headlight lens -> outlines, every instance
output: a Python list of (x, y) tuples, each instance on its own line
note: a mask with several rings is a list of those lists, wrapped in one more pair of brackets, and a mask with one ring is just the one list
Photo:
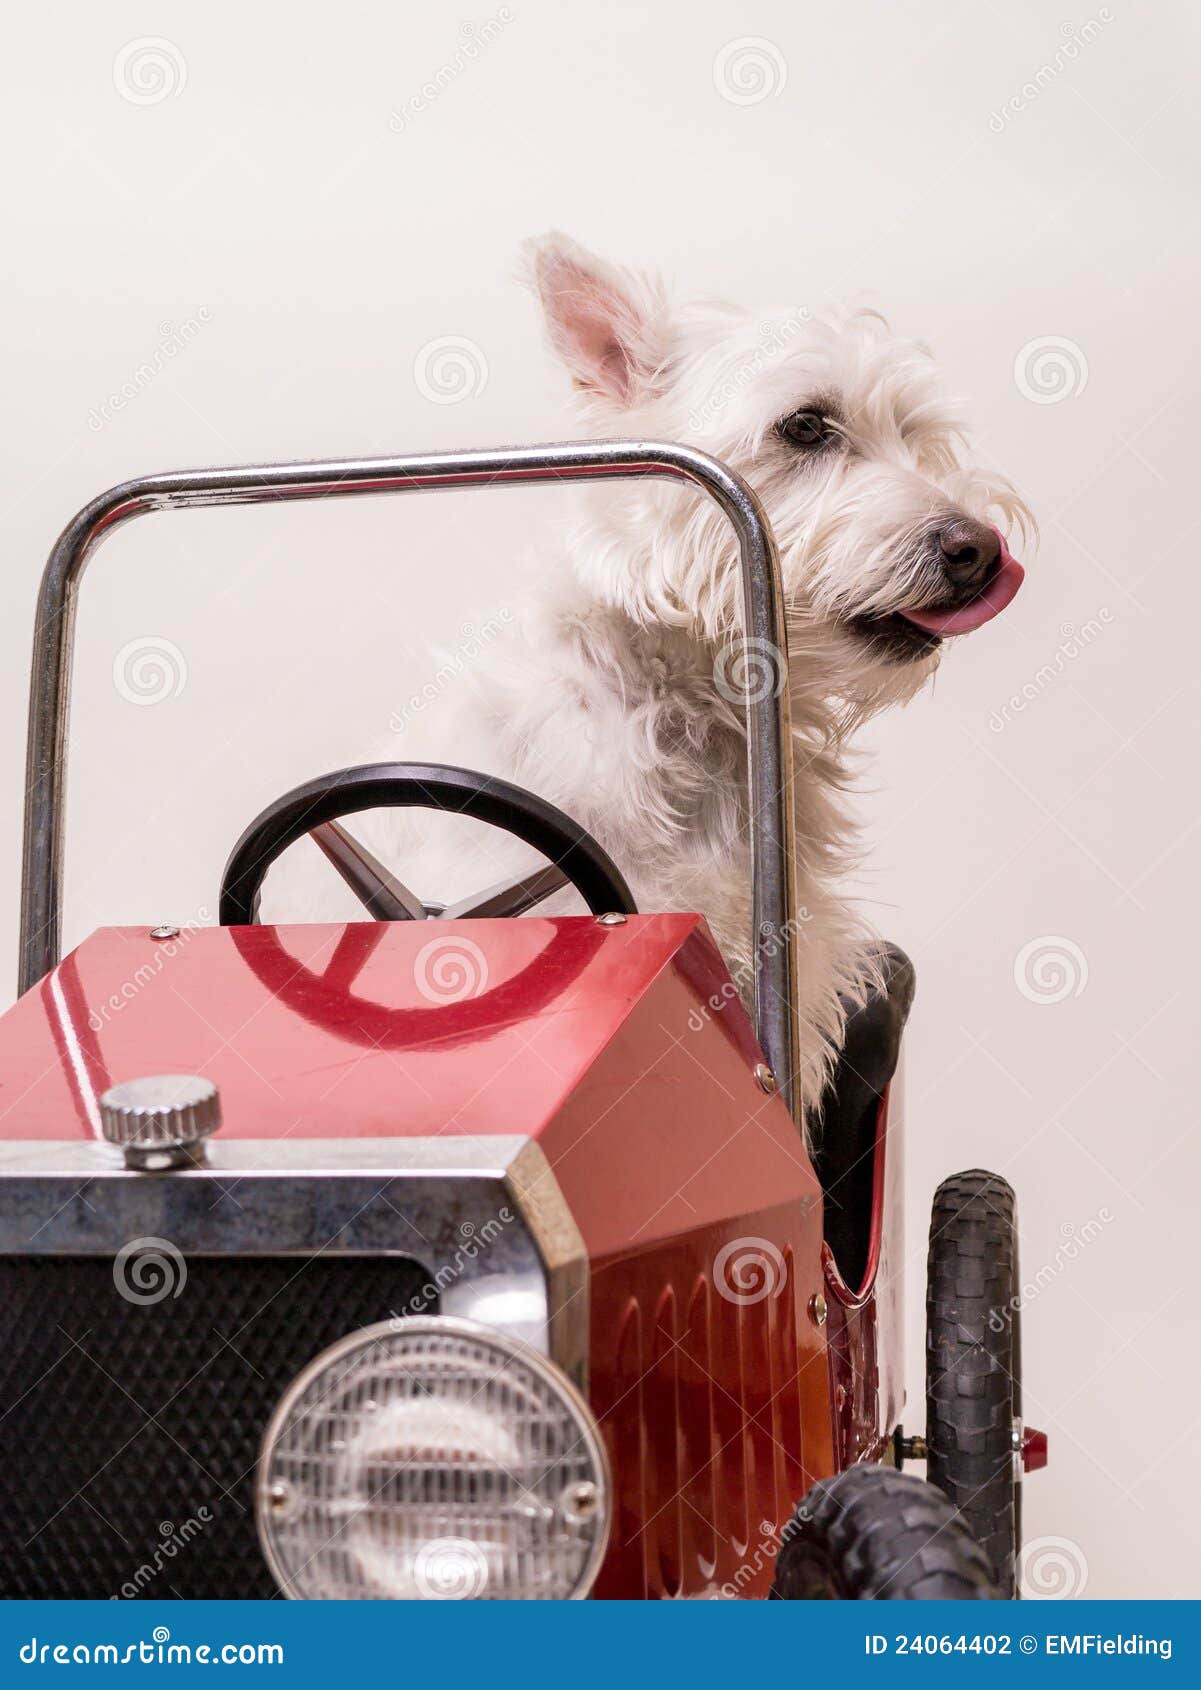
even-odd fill
[(318, 1356), (287, 1390), (267, 1429), (259, 1462), (257, 1494), (258, 1531), (269, 1565), (286, 1596), (307, 1598), (565, 1598), (586, 1595), (598, 1568), (608, 1535), (609, 1495), (605, 1457), (591, 1413), (562, 1372), (526, 1345), (470, 1321), (420, 1316), (364, 1328)]

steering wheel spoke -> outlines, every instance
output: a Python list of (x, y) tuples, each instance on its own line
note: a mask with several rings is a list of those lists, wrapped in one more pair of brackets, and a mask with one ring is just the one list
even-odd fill
[(499, 882), (486, 890), (463, 899), (438, 911), (438, 919), (471, 919), (520, 916), (571, 884), (567, 876), (552, 863), (527, 875)]
[(379, 921), (406, 920), (425, 920), (428, 912), (422, 901), (368, 851), (366, 847), (338, 823), (331, 820), (312, 829), (310, 836), (372, 917)]

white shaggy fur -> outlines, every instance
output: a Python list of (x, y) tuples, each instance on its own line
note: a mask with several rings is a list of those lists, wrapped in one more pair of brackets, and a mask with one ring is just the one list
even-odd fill
[[(848, 783), (847, 736), (872, 711), (911, 698), (934, 673), (940, 650), (900, 657), (851, 622), (937, 602), (947, 586), (938, 569), (937, 531), (959, 513), (1024, 526), (1028, 516), (1007, 481), (970, 465), (961, 428), (940, 394), (930, 355), (868, 311), (750, 313), (718, 302), (674, 303), (655, 281), (602, 263), (559, 235), (531, 244), (530, 270), (554, 347), (572, 375), (588, 434), (685, 440), (738, 469), (759, 493), (778, 539), (787, 604), (796, 773), (797, 901), (803, 913), (798, 1095), (812, 1114), (842, 1034), (845, 998), (860, 996), (871, 976), (871, 939), (835, 890), (852, 843), (840, 796)], [(375, 751), (376, 757), (434, 757), (504, 776), (552, 800), (596, 835), (626, 874), (640, 909), (703, 911), (741, 990), (749, 992), (751, 969), (744, 726), (736, 692), (726, 678), (741, 616), (735, 541), (724, 517), (707, 497), (666, 483), (634, 482), (586, 489), (574, 528), (512, 632), (473, 664), (460, 712), (439, 724), (438, 745), (409, 735)], [(525, 866), (530, 854), (477, 827), (449, 864), (439, 830), (395, 812), (353, 822), (353, 829), (425, 896), (455, 897)], [(268, 905), (279, 916), (331, 914), (313, 855), (301, 879), (273, 874)], [(831, 443), (803, 453), (777, 435), (779, 419), (807, 407), (831, 417)], [(427, 839), (415, 874), (412, 842)]]

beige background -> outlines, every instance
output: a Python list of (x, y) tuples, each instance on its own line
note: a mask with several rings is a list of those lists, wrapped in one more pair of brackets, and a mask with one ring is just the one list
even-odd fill
[[(1052, 1432), (1053, 1465), (1027, 1492), (1041, 1578), (1090, 1595), (1198, 1595), (1196, 965), (1198, 535), (1194, 427), (1198, 274), (1197, 16), (1183, 3), (1080, 9), (1015, 3), (583, 5), (524, 0), (490, 12), (404, 3), (25, 7), (8, 19), (0, 139), (8, 167), (0, 736), (0, 957), (14, 955), (27, 646), (37, 572), (57, 528), (86, 497), (128, 474), (183, 465), (523, 441), (569, 433), (563, 384), (542, 353), (533, 307), (510, 280), (520, 237), (557, 224), (606, 253), (748, 301), (855, 294), (934, 343), (992, 458), (1020, 482), (1043, 522), (1027, 588), (1011, 613), (952, 653), (933, 693), (874, 731), (863, 804), (871, 846), (862, 884), (880, 923), (916, 957), (921, 986), (909, 1047), (911, 1379), (919, 1387), (922, 1238), (932, 1185), (950, 1169), (984, 1163), (1008, 1173), (1022, 1198), (1028, 1416)], [(372, 748), (429, 664), (418, 652), (427, 633), (452, 650), (514, 598), (524, 551), (554, 519), (555, 495), (517, 494), (326, 509), (198, 513), (140, 523), (99, 554), (82, 597), (71, 794), (69, 935), (105, 921), (187, 919), (209, 910), (227, 846), (261, 803), (295, 779)], [(454, 404), (430, 398), (430, 342), (469, 341), (467, 392)]]

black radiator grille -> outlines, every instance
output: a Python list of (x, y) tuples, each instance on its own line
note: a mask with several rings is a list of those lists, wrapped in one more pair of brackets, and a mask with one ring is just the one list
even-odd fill
[(43, 1598), (141, 1596), (164, 1598), (271, 1597), (276, 1591), (258, 1548), (253, 1506), (254, 1470), (262, 1432), (284, 1389), (310, 1359), (345, 1334), (398, 1313), (436, 1312), (436, 1298), (423, 1298), (426, 1270), (407, 1258), (190, 1257), (182, 1292), (154, 1303), (134, 1304), (117, 1293), (111, 1257), (0, 1257), (0, 1595)]

